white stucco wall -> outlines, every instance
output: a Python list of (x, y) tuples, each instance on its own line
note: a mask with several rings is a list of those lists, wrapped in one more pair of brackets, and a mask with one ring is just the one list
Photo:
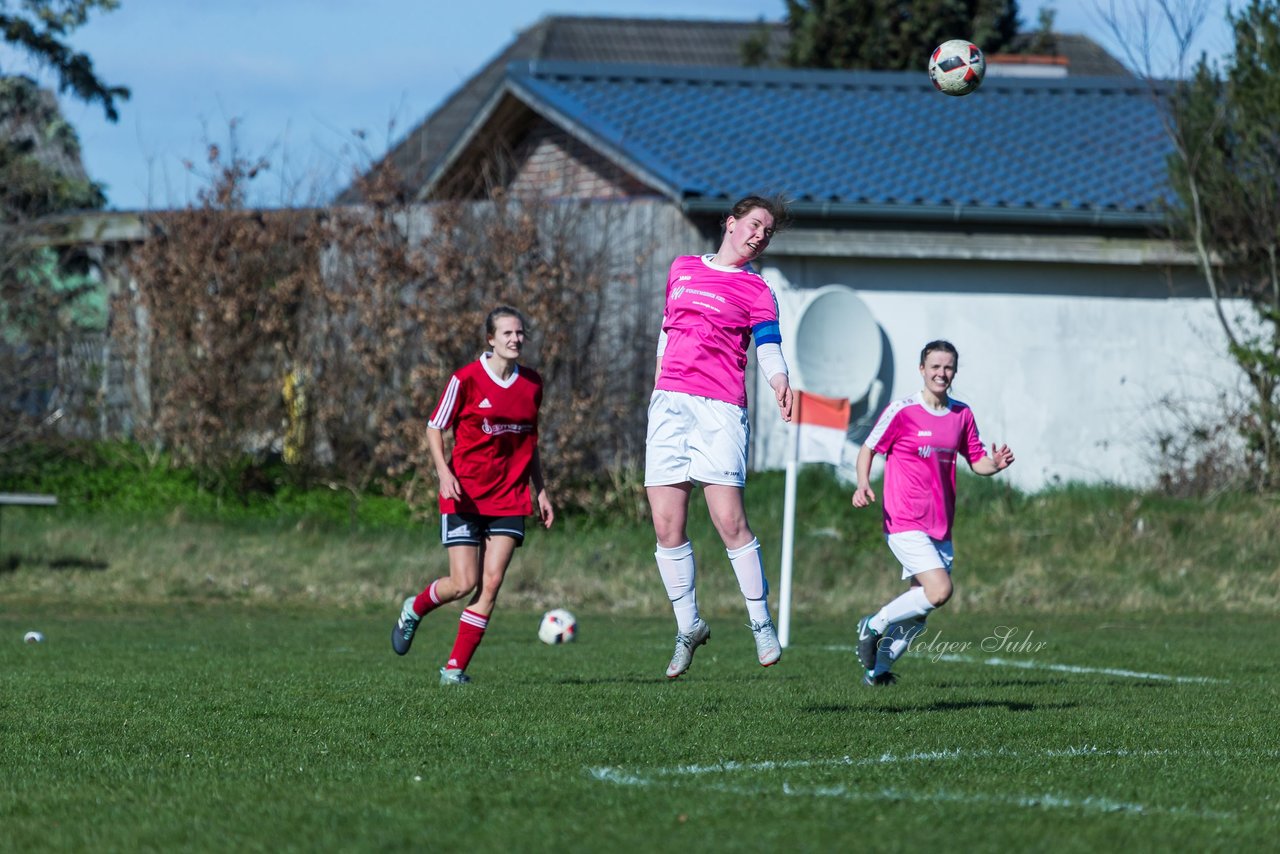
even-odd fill
[[(1006, 475), (1019, 488), (1034, 490), (1059, 482), (1110, 482), (1134, 486), (1148, 486), (1157, 474), (1157, 435), (1172, 419), (1163, 397), (1200, 405), (1216, 398), (1221, 388), (1239, 388), (1239, 373), (1226, 355), (1222, 331), (1192, 269), (1173, 274), (1144, 267), (871, 261), (783, 258), (765, 271), (780, 294), (781, 311), (794, 312), (797, 301), (786, 294), (831, 284), (848, 285), (866, 305), (885, 336), (881, 374), (889, 391), (869, 415), (864, 401), (862, 430), (851, 429), (851, 437), (860, 438), (886, 401), (910, 395), (922, 387), (917, 367), (921, 345), (935, 338), (949, 339), (960, 352), (960, 368), (953, 389), (954, 397), (971, 405), (984, 440), (1009, 443), (1018, 461)], [(790, 434), (757, 386), (757, 398), (766, 404), (753, 411), (753, 466), (777, 469), (785, 462)], [(857, 445), (846, 447), (846, 459), (851, 466)]]

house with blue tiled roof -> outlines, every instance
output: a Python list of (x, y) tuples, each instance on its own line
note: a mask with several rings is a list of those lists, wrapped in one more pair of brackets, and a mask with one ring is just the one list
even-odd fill
[[(580, 15), (549, 15), (521, 31), (490, 60), (473, 73), (435, 109), (392, 146), (383, 159), (403, 178), (405, 197), (420, 195), (425, 178), (439, 163), (447, 147), (463, 133), (483, 104), (502, 83), (511, 62), (574, 62), (712, 67), (742, 67), (747, 65), (747, 43), (764, 44), (758, 60), (762, 68), (782, 65), (790, 38), (787, 23), (756, 20), (712, 20)], [(1089, 38), (1075, 33), (1021, 33), (1015, 46), (1020, 53), (988, 56), (988, 77), (1010, 75), (1059, 79), (1083, 76), (1129, 77), (1126, 67)], [(352, 187), (339, 194), (338, 203), (355, 203), (360, 200), (358, 188)]]
[[(794, 386), (854, 401), (848, 458), (885, 403), (918, 390), (918, 350), (928, 339), (949, 338), (962, 354), (954, 395), (974, 406), (985, 439), (1009, 443), (1019, 454), (1011, 479), (1029, 490), (1068, 481), (1150, 484), (1158, 468), (1158, 437), (1171, 415), (1161, 401), (1210, 399), (1236, 376), (1191, 256), (1168, 240), (1163, 227), (1171, 195), (1166, 169), (1171, 152), (1157, 95), (1133, 76), (1032, 78), (992, 76), (971, 96), (951, 99), (934, 91), (924, 74), (522, 61), (508, 63), (499, 82), (424, 172), (421, 199), (480, 198), (496, 186), (513, 195), (582, 202), (627, 213), (610, 228), (621, 257), (634, 258), (627, 309), (639, 315), (637, 384), (650, 379), (667, 265), (674, 255), (715, 251), (721, 220), (735, 199), (750, 192), (782, 193), (793, 199), (794, 225), (776, 237), (761, 265), (778, 295)], [(766, 406), (753, 413), (753, 465), (781, 466), (789, 450), (788, 430)]]
[[(880, 221), (886, 218), (992, 225), (1013, 221), (1059, 227), (1107, 225), (1148, 230), (1161, 225), (1168, 194), (1166, 159), (1172, 150), (1150, 91), (1137, 79), (993, 79), (972, 97), (941, 97), (921, 74), (898, 72), (846, 72), (530, 63), (509, 66), (505, 88), (476, 116), (479, 123), (498, 120), (499, 111), (517, 101), (686, 209), (717, 211), (752, 187), (786, 188), (797, 215)], [(471, 158), (486, 156), (464, 135), (426, 179), (427, 197)]]

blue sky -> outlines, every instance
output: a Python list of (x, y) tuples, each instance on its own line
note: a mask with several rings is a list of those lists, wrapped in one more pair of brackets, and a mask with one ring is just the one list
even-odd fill
[[(95, 17), (72, 37), (73, 47), (89, 54), (104, 81), (132, 88), (133, 98), (119, 105), (120, 122), (106, 123), (101, 110), (64, 98), (63, 111), (79, 132), (89, 175), (106, 185), (110, 206), (122, 210), (179, 206), (191, 201), (203, 180), (199, 171), (207, 141), (226, 147), (233, 122), (239, 149), (248, 156), (268, 158), (270, 169), (255, 187), (259, 204), (311, 203), (322, 200), (347, 183), (350, 174), (407, 132), (521, 30), (549, 13), (712, 19), (782, 20), (784, 0), (563, 0), (558, 4), (533, 0), (361, 0), (122, 0), (120, 10)], [(1056, 7), (1058, 31), (1088, 33), (1119, 57), (1125, 58), (1101, 21), (1096, 0), (1020, 0), (1021, 18), (1030, 29), (1042, 4)], [(1228, 0), (1203, 0), (1210, 10), (1197, 47), (1218, 57), (1231, 45), (1223, 22)], [(1151, 0), (1100, 0), (1116, 6), (1132, 27), (1136, 12)], [(17, 57), (0, 54), (3, 71), (42, 75)]]

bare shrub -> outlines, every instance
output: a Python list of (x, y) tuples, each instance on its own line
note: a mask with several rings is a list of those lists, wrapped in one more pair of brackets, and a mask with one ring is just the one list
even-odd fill
[(510, 199), (498, 192), (483, 202), (439, 202), (428, 207), (406, 204), (397, 193), (400, 182), (388, 166), (367, 175), (362, 191), (366, 207), (335, 211), (323, 224), (324, 280), (316, 301), (322, 320), (315, 325), (309, 354), (314, 385), (317, 450), (355, 493), (384, 475), (388, 486), (417, 506), (434, 497), (434, 471), (425, 443), (425, 423), (449, 375), (484, 351), (484, 317), (498, 303), (517, 306), (529, 320), (530, 344), (525, 361), (543, 375), (546, 386), (541, 428), (545, 470), (560, 499), (582, 500), (595, 476), (611, 459), (624, 406), (605, 341), (612, 263), (600, 217), (588, 215), (585, 206)]
[(207, 158), (215, 173), (212, 184), (198, 194), (198, 203), (188, 209), (151, 215), (147, 221), (150, 233), (129, 263), (135, 287), (119, 296), (113, 313), (114, 331), (135, 368), (143, 372), (145, 395), (135, 433), (140, 440), (164, 444), (177, 463), (193, 466), (213, 487), (224, 488), (248, 453), (262, 453), (277, 443), (285, 415), (281, 386), (297, 344), (300, 297), (317, 266), (309, 229), (312, 214), (298, 211), (252, 211), (244, 208), (246, 187), (264, 166), (233, 154), (225, 157), (212, 145)]
[(1193, 406), (1188, 400), (1165, 397), (1158, 402), (1169, 422), (1155, 434), (1155, 446), (1159, 455), (1152, 461), (1157, 478), (1157, 488), (1160, 493), (1175, 497), (1212, 497), (1250, 486), (1254, 476), (1241, 449), (1241, 421), (1249, 417), (1250, 407), (1236, 396), (1223, 390), (1211, 406)]
[[(302, 482), (322, 481), (349, 491), (353, 504), (371, 488), (401, 496), (414, 507), (427, 507), (435, 497), (435, 473), (424, 438), (427, 419), (450, 374), (484, 351), (484, 317), (497, 304), (513, 304), (526, 315), (531, 335), (525, 361), (547, 384), (540, 428), (545, 471), (560, 504), (596, 503), (628, 484), (618, 472), (635, 465), (635, 363), (628, 357), (638, 313), (621, 309), (633, 299), (608, 238), (612, 212), (582, 203), (510, 198), (497, 191), (484, 201), (411, 204), (400, 191), (401, 182), (388, 165), (363, 177), (362, 205), (315, 212), (245, 210), (246, 187), (261, 166), (210, 148), (211, 185), (190, 209), (153, 216), (150, 235), (131, 263), (135, 286), (115, 305), (116, 338), (139, 372), (140, 438), (168, 447), (177, 461), (195, 466), (222, 488), (247, 455), (279, 450)], [(634, 248), (623, 261), (635, 265)]]

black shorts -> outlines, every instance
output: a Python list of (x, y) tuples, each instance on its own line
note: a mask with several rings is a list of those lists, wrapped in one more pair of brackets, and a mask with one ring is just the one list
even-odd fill
[(521, 546), (525, 535), (525, 520), (523, 516), (491, 516), (469, 513), (441, 514), (441, 541), (445, 547), (462, 546), (480, 546), (491, 536), (505, 536), (513, 539), (517, 548)]

